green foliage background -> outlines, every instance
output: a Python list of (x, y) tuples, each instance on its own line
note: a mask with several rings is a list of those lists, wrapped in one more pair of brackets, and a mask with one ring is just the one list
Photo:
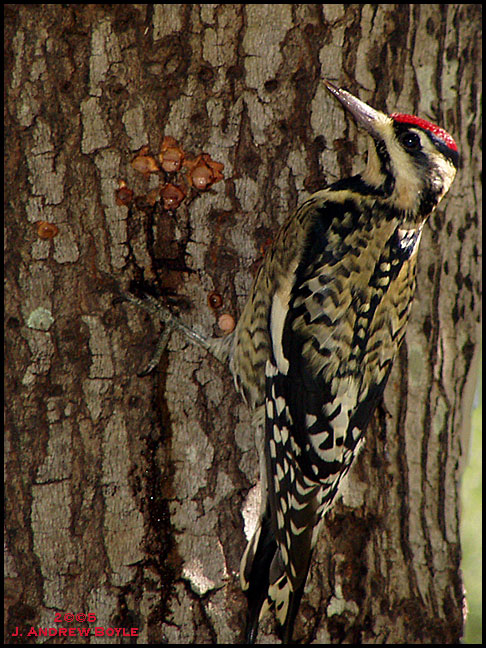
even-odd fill
[(482, 377), (480, 373), (472, 420), (472, 431), (469, 461), (463, 477), (462, 492), (462, 501), (463, 507), (461, 529), (463, 556), (462, 565), (468, 611), (464, 643), (469, 644), (482, 644), (482, 638)]

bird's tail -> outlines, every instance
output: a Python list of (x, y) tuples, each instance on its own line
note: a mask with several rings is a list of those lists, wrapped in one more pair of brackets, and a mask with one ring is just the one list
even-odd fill
[(248, 603), (245, 636), (245, 643), (254, 644), (257, 638), (259, 621), (263, 606), (267, 607), (268, 592), (270, 583), (269, 578), (270, 568), (277, 549), (277, 544), (271, 526), (271, 516), (268, 501), (267, 506), (243, 555), (240, 567), (240, 574), (241, 586), (247, 597)]
[[(306, 577), (294, 592), (291, 583), (286, 574), (285, 569), (272, 528), (270, 507), (267, 502), (267, 506), (241, 560), (240, 575), (242, 588), (248, 599), (247, 617), (245, 635), (245, 643), (254, 644), (257, 638), (259, 620), (271, 609), (275, 609), (275, 614), (280, 625), (283, 643), (291, 643), (294, 625), (304, 588)], [(310, 565), (310, 554), (307, 561)]]

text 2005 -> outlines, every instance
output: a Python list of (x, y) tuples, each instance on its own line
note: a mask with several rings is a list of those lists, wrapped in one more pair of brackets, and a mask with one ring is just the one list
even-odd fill
[(96, 621), (97, 617), (94, 613), (76, 613), (78, 614), (56, 612), (54, 615), (54, 623), (68, 623), (76, 621), (81, 623), (86, 622), (92, 623)]

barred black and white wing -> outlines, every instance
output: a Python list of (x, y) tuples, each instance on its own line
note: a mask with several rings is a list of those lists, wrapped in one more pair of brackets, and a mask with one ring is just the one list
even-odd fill
[[(362, 435), (381, 396), (408, 316), (414, 281), (414, 263), (410, 264), (421, 233), (401, 235), (394, 224), (378, 216), (370, 234), (355, 221), (364, 216), (372, 223), (374, 216), (350, 199), (343, 202), (329, 201), (317, 209), (293, 284), (284, 282), (274, 294), (269, 313), (269, 323), (271, 346), (265, 369), (265, 446), (268, 506), (262, 526), (250, 545), (246, 559), (247, 576), (258, 574), (260, 589), (253, 600), (249, 589), (249, 638), (267, 607), (273, 607), (284, 630), (284, 640), (289, 641), (323, 515), (332, 504), (362, 442)], [(262, 547), (266, 548), (264, 569), (259, 559), (264, 554)], [(262, 585), (267, 593), (265, 598), (261, 591)]]

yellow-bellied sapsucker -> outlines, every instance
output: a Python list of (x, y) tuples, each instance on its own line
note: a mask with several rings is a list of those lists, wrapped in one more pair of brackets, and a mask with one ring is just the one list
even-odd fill
[(340, 485), (361, 445), (365, 429), (382, 395), (408, 319), (415, 287), (415, 266), (423, 224), (452, 184), (458, 164), (458, 148), (448, 132), (422, 119), (401, 113), (388, 115), (374, 109), (347, 92), (326, 81), (326, 87), (372, 138), (364, 173), (342, 180), (314, 194), (284, 223), (263, 262), (234, 333), (222, 339), (205, 338), (192, 331), (154, 300), (143, 301), (131, 296), (126, 297), (157, 314), (167, 324), (167, 331), (177, 329), (230, 365), (237, 389), (256, 412), (264, 428), (265, 473), (262, 477), (262, 509), (260, 520), (241, 561), (241, 585), (248, 598), (246, 643), (255, 643), (259, 619), (271, 607), (283, 629), (283, 643), (289, 643), (322, 519), (338, 494)]

